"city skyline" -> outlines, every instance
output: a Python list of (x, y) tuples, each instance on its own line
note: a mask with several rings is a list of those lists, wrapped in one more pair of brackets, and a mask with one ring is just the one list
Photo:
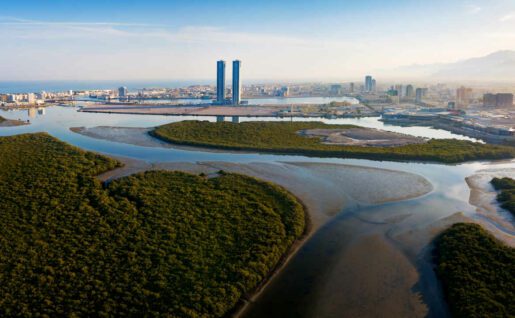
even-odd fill
[(51, 6), (33, 1), (4, 4), (4, 14), (0, 16), (0, 34), (4, 40), (4, 49), (0, 53), (0, 80), (78, 80), (123, 79), (131, 80), (154, 79), (213, 79), (211, 62), (224, 55), (229, 60), (240, 58), (248, 63), (245, 73), (247, 79), (294, 80), (342, 80), (359, 78), (366, 73), (380, 74), (404, 65), (446, 63), (485, 55), (500, 50), (515, 50), (515, 3), (506, 0), (484, 1), (435, 1), (428, 5), (419, 1), (398, 0), (387, 4), (371, 0), (358, 3), (346, 1), (325, 1), (324, 5), (303, 1), (298, 2), (284, 1), (279, 4), (269, 1), (257, 4), (246, 1), (228, 1), (215, 3), (150, 1), (145, 4), (130, 2), (122, 7), (103, 1), (96, 1), (86, 4), (53, 1)]

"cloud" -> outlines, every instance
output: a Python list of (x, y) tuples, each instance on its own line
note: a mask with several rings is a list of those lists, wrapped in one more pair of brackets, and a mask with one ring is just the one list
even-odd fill
[(511, 13), (506, 14), (500, 17), (499, 20), (501, 22), (505, 22), (515, 19), (515, 12), (511, 12)]
[(4, 38), (43, 40), (87, 39), (108, 40), (114, 40), (122, 38), (132, 38), (140, 40), (151, 40), (178, 43), (202, 44), (211, 43), (248, 45), (270, 45), (316, 47), (325, 46), (322, 42), (304, 38), (274, 34), (240, 32), (212, 26), (186, 26), (179, 28), (172, 28), (168, 25), (107, 22), (89, 22), (43, 21), (29, 20), (11, 17), (0, 17), (0, 36)]
[(465, 12), (470, 15), (475, 15), (481, 12), (482, 10), (482, 8), (480, 6), (472, 4), (471, 4), (463, 6), (465, 7)]
[(83, 26), (90, 27), (104, 26), (135, 27), (155, 27), (161, 25), (155, 24), (126, 23), (112, 22), (85, 22), (51, 21), (45, 21), (31, 20), (5, 16), (0, 16), (0, 25), (13, 26), (46, 26), (75, 27), (79, 27)]

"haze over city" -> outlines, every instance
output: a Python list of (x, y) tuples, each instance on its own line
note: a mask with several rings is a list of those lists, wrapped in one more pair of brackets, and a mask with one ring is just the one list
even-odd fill
[(374, 72), (386, 78), (411, 77), (397, 68), (414, 64), (449, 63), (489, 54), (499, 50), (515, 50), (515, 3), (509, 0), (445, 1), (311, 1), (144, 1), (129, 1), (122, 3), (95, 0), (86, 2), (72, 1), (55, 1), (51, 6), (39, 1), (3, 2), (0, 18), (0, 35), (4, 41), (0, 53), (0, 80), (92, 80), (121, 79), (130, 80), (163, 79), (170, 80), (209, 79), (213, 77), (212, 61), (222, 58), (245, 60), (245, 77), (249, 80), (347, 80), (361, 78), (363, 74)]

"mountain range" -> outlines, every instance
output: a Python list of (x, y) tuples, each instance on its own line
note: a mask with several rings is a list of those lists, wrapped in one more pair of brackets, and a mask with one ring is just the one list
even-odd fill
[(515, 80), (515, 51), (507, 50), (498, 51), (482, 57), (473, 58), (451, 63), (402, 66), (388, 72), (387, 73), (396, 77), (417, 78), (424, 78), (428, 79), (452, 81), (457, 80), (482, 81), (511, 81)]

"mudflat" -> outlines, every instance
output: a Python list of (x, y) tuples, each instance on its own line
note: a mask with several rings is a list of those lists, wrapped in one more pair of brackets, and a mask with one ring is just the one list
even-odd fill
[(16, 120), (6, 119), (2, 117), (0, 117), (0, 127), (12, 127), (17, 126), (28, 125), (29, 123), (20, 120)]
[(349, 128), (347, 129), (312, 129), (300, 131), (299, 134), (308, 137), (317, 137), (321, 138), (323, 144), (334, 145), (360, 146), (379, 147), (387, 147), (402, 146), (412, 144), (418, 144), (427, 142), (427, 139), (412, 136), (404, 134), (386, 131), (370, 128)]
[(124, 167), (103, 174), (98, 177), (104, 181), (117, 178), (146, 170), (177, 170), (195, 173), (216, 174), (219, 170), (249, 175), (281, 185), (290, 191), (304, 202), (308, 208), (314, 227), (317, 228), (345, 208), (353, 208), (363, 205), (370, 205), (409, 199), (429, 193), (433, 188), (430, 182), (418, 175), (405, 172), (349, 165), (318, 163), (294, 162), (264, 163), (251, 163), (247, 164), (220, 162), (179, 163), (175, 162), (148, 163), (143, 161), (123, 158), (115, 158), (125, 163)]

